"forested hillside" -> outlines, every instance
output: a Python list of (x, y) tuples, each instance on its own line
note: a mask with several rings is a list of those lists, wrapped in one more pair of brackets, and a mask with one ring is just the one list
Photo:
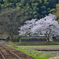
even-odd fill
[(59, 0), (0, 0), (0, 34), (7, 33), (11, 35), (11, 32), (13, 34), (17, 34), (18, 32), (18, 28), (19, 26), (24, 24), (24, 21), (33, 19), (34, 18), (38, 18), (39, 19), (45, 16), (46, 15), (48, 15), (50, 13), (55, 14), (57, 10), (56, 8), (56, 4), (59, 3)]
[(29, 12), (32, 16), (32, 18), (40, 18), (45, 16), (43, 15), (47, 15), (49, 13), (55, 13), (56, 11), (55, 7), (56, 9), (56, 4), (57, 4), (59, 0), (0, 0), (0, 9), (3, 9), (1, 10), (8, 8), (15, 8), (17, 9), (22, 8), (26, 10), (26, 11), (30, 11)]
[(56, 10), (57, 10), (55, 14), (59, 19), (59, 4), (56, 4)]

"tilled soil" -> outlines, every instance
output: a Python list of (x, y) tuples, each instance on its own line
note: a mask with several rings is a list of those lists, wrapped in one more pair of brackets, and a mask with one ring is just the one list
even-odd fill
[(0, 59), (3, 59), (1, 53), (0, 55)]
[[(3, 55), (5, 58), (6, 59), (18, 59), (18, 58), (7, 50), (0, 46), (0, 50)], [(4, 59), (1, 54), (0, 55), (0, 59)]]
[[(27, 55), (26, 54), (15, 49), (9, 47), (5, 45), (1, 44), (3, 46), (13, 52), (19, 56), (23, 59), (36, 59), (32, 57)], [(9, 56), (8, 54), (7, 56)], [(13, 59), (12, 57), (11, 59)]]

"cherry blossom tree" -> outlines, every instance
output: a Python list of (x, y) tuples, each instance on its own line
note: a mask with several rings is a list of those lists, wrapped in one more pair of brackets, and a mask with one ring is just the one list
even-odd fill
[(19, 33), (22, 35), (23, 34), (31, 34), (32, 36), (32, 34), (45, 35), (48, 37), (48, 42), (49, 40), (49, 38), (55, 36), (59, 35), (59, 25), (57, 21), (56, 22), (57, 17), (55, 15), (49, 14), (49, 15), (39, 20), (35, 19), (29, 20), (24, 23), (26, 24), (18, 28), (20, 29)]
[(49, 37), (51, 37), (59, 35), (59, 25), (57, 21), (56, 22), (57, 17), (55, 15), (49, 14), (49, 15), (37, 21), (36, 20), (36, 25), (32, 28), (31, 29), (32, 33), (34, 34), (35, 33), (39, 35), (46, 35), (48, 37), (48, 41), (49, 41)]
[(31, 27), (32, 29), (34, 25), (35, 27), (35, 23), (37, 19), (34, 19), (26, 21), (24, 25), (18, 28), (21, 30), (17, 32), (21, 33), (18, 35), (24, 35), (22, 34), (29, 35), (30, 36), (32, 32), (31, 31)]

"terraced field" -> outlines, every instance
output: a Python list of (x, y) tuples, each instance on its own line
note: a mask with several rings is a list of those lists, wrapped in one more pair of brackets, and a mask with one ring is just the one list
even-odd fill
[(36, 59), (23, 53), (17, 50), (11, 48), (3, 44), (0, 44), (0, 59)]

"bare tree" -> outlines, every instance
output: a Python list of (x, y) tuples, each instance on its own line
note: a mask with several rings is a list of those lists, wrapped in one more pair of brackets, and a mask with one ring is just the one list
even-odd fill
[[(0, 19), (1, 21), (0, 22), (3, 22), (3, 26), (2, 27), (4, 30), (3, 31), (9, 34), (9, 36), (11, 36), (11, 41), (13, 41), (13, 36), (18, 34), (18, 28), (25, 20), (27, 20), (30, 16), (28, 15), (28, 12), (25, 11), (24, 9), (15, 9), (15, 8), (14, 9), (6, 9), (6, 10), (3, 10), (3, 12), (1, 12), (1, 14), (0, 14)], [(3, 13), (3, 12), (5, 12)]]

